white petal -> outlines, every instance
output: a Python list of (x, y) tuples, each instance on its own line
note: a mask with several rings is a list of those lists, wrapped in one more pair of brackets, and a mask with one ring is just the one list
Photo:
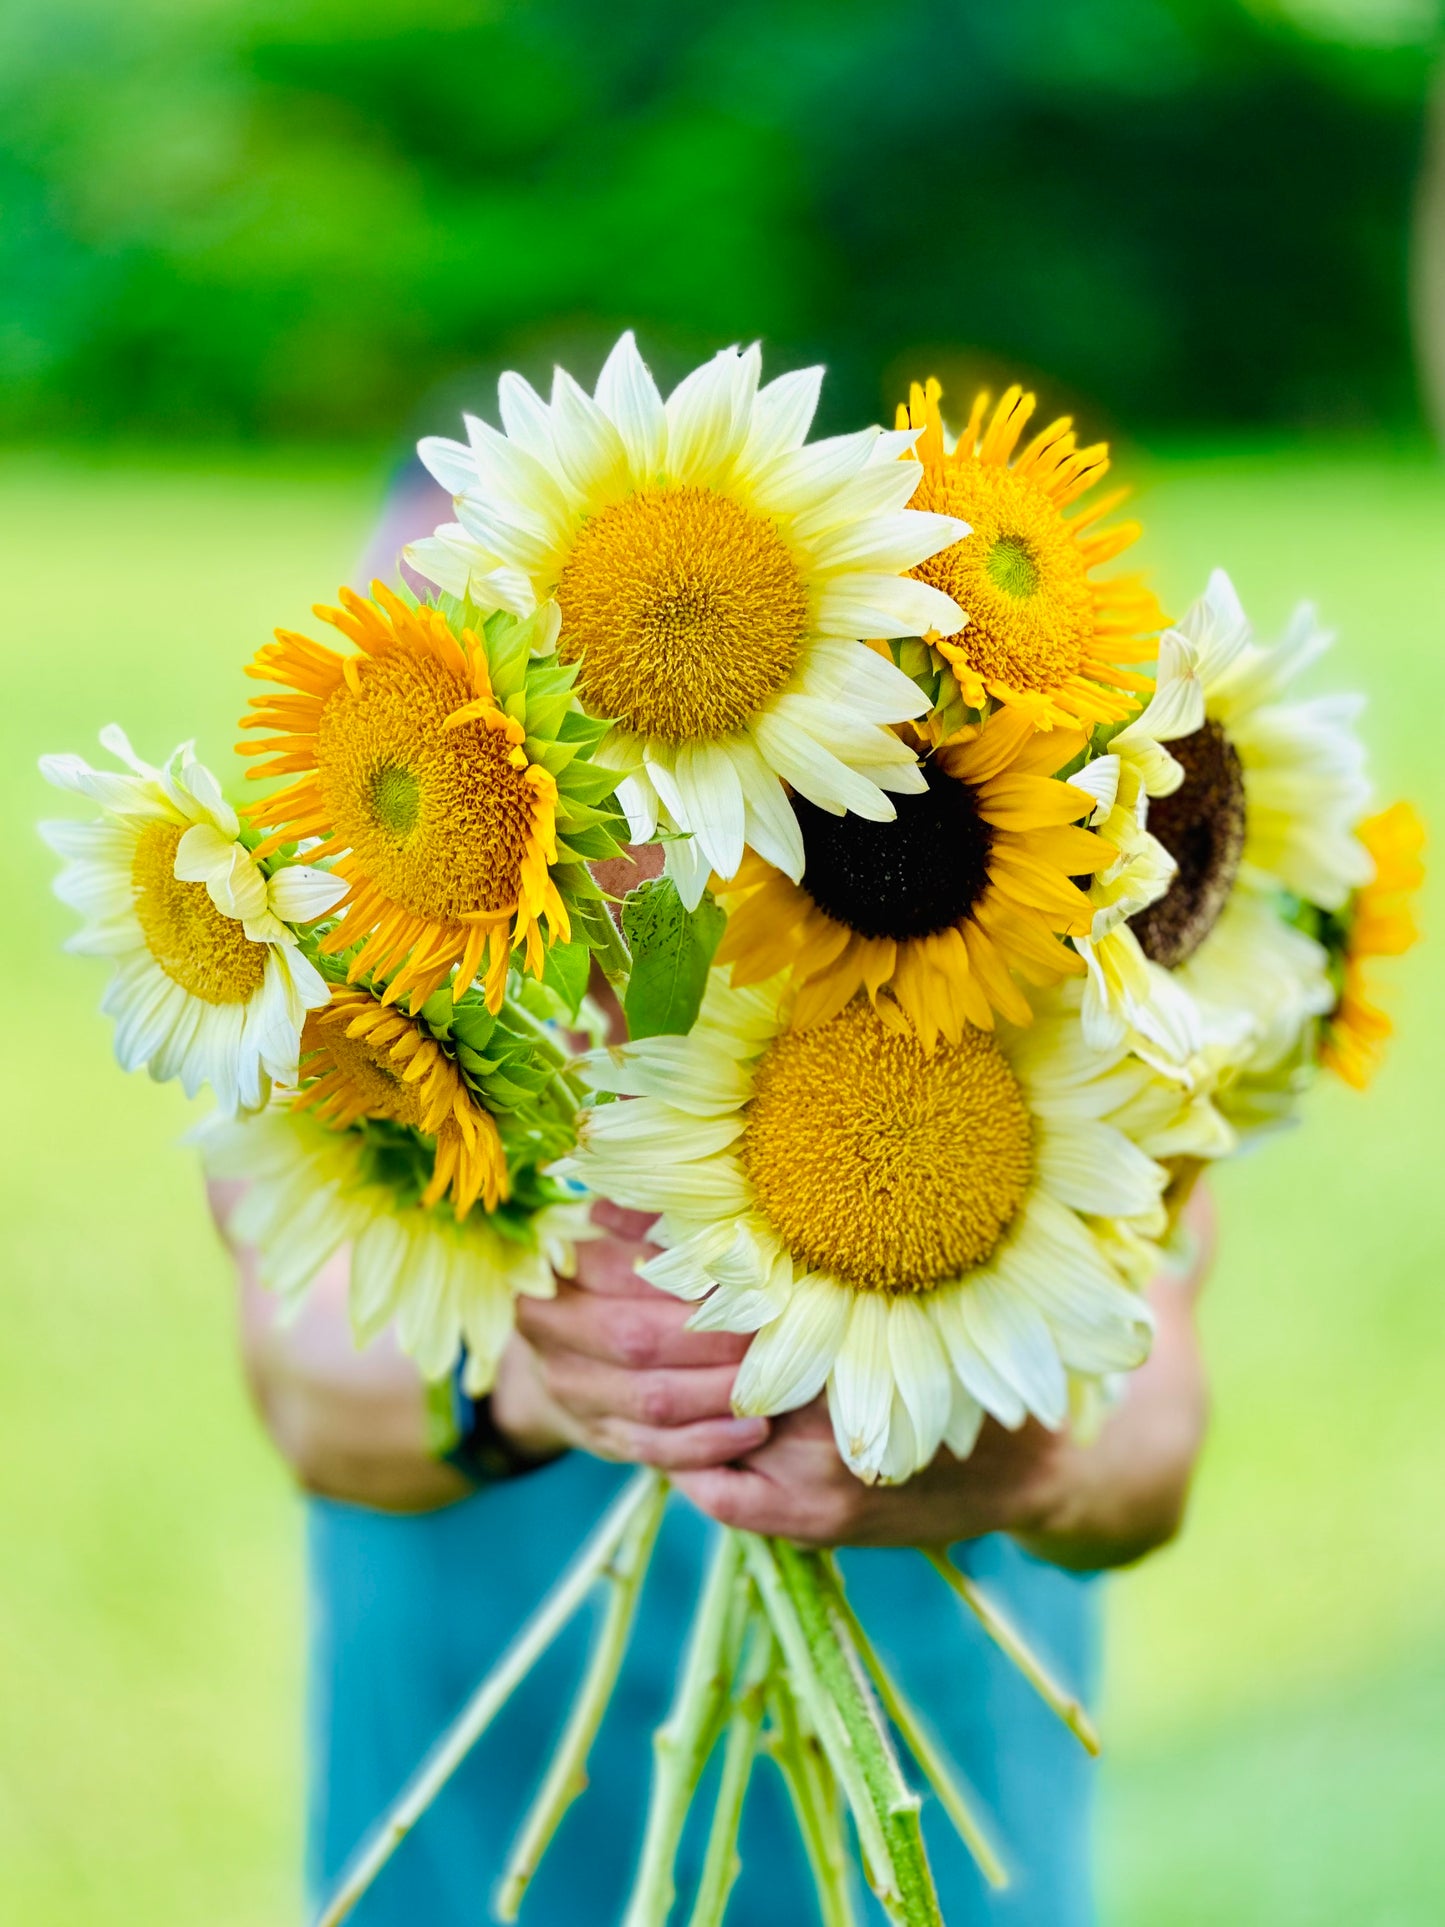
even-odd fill
[(896, 1386), (910, 1417), (917, 1459), (912, 1471), (927, 1465), (937, 1453), (947, 1427), (952, 1399), (953, 1374), (940, 1337), (930, 1318), (926, 1300), (899, 1293), (891, 1298), (888, 1325), (889, 1350)]
[(640, 844), (650, 842), (657, 828), (658, 798), (655, 788), (646, 776), (633, 776), (625, 777), (618, 785), (616, 796), (628, 822), (629, 836), (634, 843)]
[(881, 1453), (887, 1437), (893, 1394), (893, 1380), (889, 1353), (887, 1307), (879, 1293), (854, 1293), (846, 1330), (829, 1385), (829, 1402), (836, 1434), (848, 1463), (867, 1463)]
[(736, 349), (726, 349), (683, 379), (668, 397), (665, 406), (667, 425), (667, 465), (671, 475), (683, 484), (706, 485), (730, 465), (740, 451), (747, 421), (738, 419), (740, 359)]
[(723, 878), (734, 877), (741, 862), (744, 844), (744, 798), (740, 780), (725, 744), (685, 742), (677, 747), (672, 773), (681, 807), (676, 813), (681, 827), (691, 831), (714, 870)]
[(733, 1409), (741, 1415), (768, 1415), (794, 1410), (808, 1403), (821, 1392), (834, 1363), (848, 1323), (851, 1295), (836, 1283), (813, 1275), (797, 1280), (783, 1313), (756, 1333), (737, 1374), (732, 1397)]
[(224, 836), (209, 824), (196, 823), (181, 836), (175, 853), (174, 873), (179, 880), (204, 883), (212, 902), (223, 915), (238, 920), (264, 915), (267, 907), (266, 879), (243, 845)]
[(780, 456), (804, 444), (816, 410), (824, 369), (819, 366), (788, 372), (760, 389), (754, 404), (750, 432), (739, 463), (740, 473), (753, 474)]
[(323, 916), (345, 896), (349, 887), (345, 880), (326, 870), (302, 864), (292, 864), (276, 870), (269, 880), (269, 905), (276, 915), (291, 923), (308, 924)]
[(551, 408), (552, 426), (557, 462), (576, 493), (593, 505), (608, 502), (624, 491), (630, 479), (628, 451), (619, 432), (603, 410), (563, 368), (555, 370)]
[(1032, 1304), (999, 1277), (984, 1274), (971, 1283), (963, 1308), (975, 1343), (1038, 1419), (1055, 1430), (1064, 1424), (1068, 1411), (1068, 1386), (1062, 1363), (1046, 1322)]
[(690, 913), (698, 907), (706, 890), (712, 867), (698, 839), (692, 836), (683, 836), (666, 844), (664, 856), (664, 874), (675, 884), (684, 908)]
[(972, 1452), (985, 1416), (983, 1408), (955, 1377), (952, 1383), (949, 1416), (944, 1434), (944, 1444), (956, 1458), (966, 1459)]
[(1077, 1210), (1097, 1215), (1130, 1216), (1150, 1210), (1161, 1194), (1168, 1175), (1121, 1132), (1102, 1122), (1079, 1121), (1065, 1126), (1046, 1126), (1037, 1132), (1036, 1167), (1038, 1179), (1053, 1197)]
[(1082, 790), (1095, 800), (1096, 807), (1089, 818), (1090, 822), (1101, 822), (1114, 807), (1120, 779), (1120, 760), (1117, 754), (1107, 754), (1097, 758), (1067, 779), (1071, 785)]
[(449, 495), (456, 496), (475, 486), (478, 480), (475, 462), (469, 445), (438, 436), (427, 436), (417, 443), (417, 454), (424, 467)]
[(729, 751), (741, 782), (745, 806), (745, 834), (748, 845), (795, 881), (802, 879), (805, 857), (800, 824), (779, 779), (768, 766), (749, 733), (730, 741)]
[(555, 470), (556, 458), (550, 413), (542, 399), (525, 379), (513, 371), (505, 371), (500, 378), (498, 388), (500, 414), (506, 434), (551, 471)]
[(963, 629), (966, 619), (955, 601), (931, 585), (908, 577), (858, 571), (826, 580), (814, 607), (814, 622), (819, 634), (849, 638), (888, 639), (937, 633), (949, 637)]
[(631, 329), (622, 335), (604, 363), (596, 388), (596, 400), (616, 425), (628, 453), (634, 482), (644, 487), (657, 476), (663, 465), (667, 439), (667, 424), (663, 401), (650, 373), (640, 355)]
[(793, 517), (824, 501), (863, 469), (878, 438), (878, 429), (871, 428), (817, 441), (778, 456), (751, 478), (750, 493), (754, 504), (761, 512)]
[(970, 1279), (957, 1286), (944, 1288), (934, 1294), (930, 1311), (956, 1374), (970, 1396), (1004, 1426), (1016, 1430), (1026, 1418), (1026, 1405), (1010, 1381), (998, 1371), (984, 1349), (975, 1341), (968, 1304), (975, 1280)]
[(850, 809), (871, 820), (890, 821), (896, 817), (896, 808), (872, 780), (855, 772), (819, 744), (812, 735), (779, 712), (777, 705), (757, 718), (750, 733), (769, 765), (810, 801), (839, 815)]
[(966, 537), (970, 532), (967, 524), (949, 515), (904, 509), (887, 516), (875, 516), (835, 530), (812, 545), (815, 564), (821, 570), (830, 572), (842, 569), (891, 572), (909, 569)]

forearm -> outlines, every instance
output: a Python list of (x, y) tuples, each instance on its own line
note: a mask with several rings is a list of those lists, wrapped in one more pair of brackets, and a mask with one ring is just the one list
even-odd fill
[(1190, 1313), (1178, 1286), (1166, 1281), (1154, 1293), (1159, 1326), (1152, 1358), (1128, 1384), (1121, 1404), (1105, 1421), (1097, 1438), (1087, 1445), (1067, 1441), (1047, 1465), (1027, 1519), (1013, 1535), (1035, 1555), (1072, 1570), (1095, 1570), (1132, 1563), (1172, 1539), (1182, 1523), (1192, 1474), (1207, 1423), (1207, 1393)]
[(1132, 1563), (1175, 1537), (1182, 1523), (1192, 1477), (1209, 1419), (1207, 1383), (1195, 1325), (1195, 1303), (1213, 1262), (1216, 1227), (1211, 1197), (1202, 1187), (1189, 1205), (1185, 1220), (1193, 1258), (1182, 1271), (1162, 1273), (1148, 1294), (1156, 1317), (1156, 1338), (1148, 1362), (1126, 1381), (1121, 1399), (1090, 1444), (1066, 1441), (1046, 1464), (1033, 1515), (1014, 1534), (1035, 1555), (1073, 1570), (1094, 1570)]
[[(277, 1301), (258, 1281), (254, 1252), (233, 1246), (238, 1275), (238, 1303), (242, 1359), (254, 1404), (267, 1433), (302, 1487), (318, 1495), (398, 1513), (428, 1510), (456, 1501), (471, 1488), (460, 1473), (431, 1455), (424, 1388), (415, 1369), (386, 1334), (363, 1352), (356, 1349), (347, 1314), (348, 1274), (344, 1255), (323, 1270), (296, 1319), (283, 1320)], [(223, 1232), (231, 1198), (218, 1186), (212, 1192), (212, 1207)]]

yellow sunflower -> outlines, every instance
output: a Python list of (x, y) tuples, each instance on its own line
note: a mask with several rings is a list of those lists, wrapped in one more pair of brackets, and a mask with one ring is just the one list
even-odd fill
[(649, 1235), (660, 1251), (640, 1269), (649, 1282), (697, 1305), (689, 1328), (756, 1333), (733, 1386), (734, 1409), (759, 1415), (798, 1409), (826, 1388), (839, 1451), (860, 1478), (902, 1481), (929, 1463), (942, 1444), (966, 1457), (986, 1412), (1010, 1428), (1031, 1416), (1057, 1430), (1081, 1394), (1147, 1356), (1153, 1320), (1137, 1288), (1153, 1272), (1166, 1228), (1164, 1157), (1216, 1157), (1229, 1143), (1206, 1095), (1184, 1092), (1126, 1049), (1092, 1050), (1078, 1026), (1079, 985), (1041, 993), (1032, 1028), (965, 1029), (929, 1055), (860, 997), (813, 1029), (790, 1024), (787, 979), (740, 990), (714, 969), (698, 1022), (686, 1038), (652, 1038), (588, 1055), (584, 1072), (593, 1089), (623, 1098), (582, 1112), (578, 1151), (559, 1169), (626, 1208), (661, 1214)]
[(309, 1014), (301, 1039), (300, 1090), (291, 1104), (294, 1110), (308, 1109), (333, 1129), (343, 1130), (365, 1118), (385, 1119), (436, 1139), (434, 1172), (419, 1201), (425, 1209), (450, 1194), (456, 1218), (462, 1220), (479, 1197), (489, 1213), (510, 1195), (507, 1161), (495, 1121), (470, 1090), (457, 1065), (420, 1021), (386, 1004), (364, 987), (333, 985), (329, 1008)]
[(1057, 419), (1015, 453), (1037, 401), (1015, 384), (989, 415), (989, 393), (978, 394), (963, 432), (950, 447), (939, 412), (940, 385), (932, 380), (911, 388), (910, 401), (898, 409), (898, 426), (922, 431), (913, 451), (924, 471), (910, 506), (962, 518), (973, 533), (916, 566), (913, 575), (951, 596), (967, 616), (963, 629), (931, 640), (951, 665), (965, 703), (980, 709), (988, 697), (1021, 708), (1039, 728), (1075, 727), (1122, 721), (1137, 707), (1134, 692), (1148, 690), (1150, 680), (1125, 666), (1152, 660), (1164, 614), (1137, 575), (1097, 579), (1093, 573), (1135, 542), (1141, 530), (1135, 521), (1099, 526), (1125, 493), (1115, 490), (1082, 513), (1064, 513), (1103, 478), (1109, 467), (1106, 443), (1080, 448), (1068, 417)]
[(991, 1029), (996, 1015), (1027, 1025), (1031, 1009), (1011, 973), (1042, 987), (1085, 968), (1060, 937), (1087, 934), (1092, 913), (1088, 899), (1073, 880), (1107, 868), (1116, 853), (1100, 836), (1073, 826), (1094, 807), (1087, 793), (1054, 777), (1085, 745), (1077, 732), (1038, 734), (1026, 712), (1006, 709), (946, 740), (923, 765), (927, 791), (897, 798), (897, 819), (887, 823), (831, 814), (796, 796), (790, 802), (802, 830), (806, 860), (801, 884), (749, 852), (735, 884), (719, 890), (729, 918), (717, 962), (732, 964), (735, 985), (758, 984), (786, 968), (799, 988), (793, 1021), (805, 1026), (828, 1022), (864, 989), (886, 1024), (913, 1029), (926, 1051), (942, 1036), (955, 1045), (967, 1025)]
[(415, 1008), (457, 968), (454, 993), (459, 997), (485, 965), (488, 1007), (499, 1009), (513, 945), (524, 944), (528, 969), (542, 974), (544, 919), (550, 941), (569, 939), (569, 915), (550, 868), (558, 862), (559, 785), (545, 754), (564, 769), (575, 754), (573, 745), (536, 744), (527, 727), (525, 688), (503, 706), (485, 641), (466, 628), (457, 636), (439, 609), (408, 606), (378, 581), (373, 602), (342, 588), (340, 610), (317, 605), (316, 614), (356, 644), (358, 653), (344, 655), (288, 630), (261, 651), (247, 673), (294, 692), (255, 698), (241, 726), (270, 732), (260, 743), (239, 745), (243, 754), (270, 755), (251, 775), (299, 779), (251, 807), (249, 815), (269, 836), (261, 851), (313, 836), (350, 888), (322, 950), (334, 955), (358, 945), (348, 975), (387, 977), (386, 1002), (410, 993)]
[(1344, 941), (1342, 986), (1339, 1000), (1325, 1024), (1320, 1060), (1356, 1089), (1364, 1089), (1377, 1071), (1386, 1040), (1394, 1030), (1390, 1018), (1366, 997), (1368, 958), (1402, 954), (1417, 942), (1420, 935), (1410, 901), (1423, 883), (1424, 826), (1417, 812), (1403, 801), (1359, 825), (1356, 833), (1375, 863), (1375, 877), (1356, 892)]

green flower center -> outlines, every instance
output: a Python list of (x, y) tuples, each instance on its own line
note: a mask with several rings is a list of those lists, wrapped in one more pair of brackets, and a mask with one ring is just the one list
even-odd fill
[(1000, 535), (991, 545), (985, 564), (986, 573), (997, 588), (1018, 600), (1028, 600), (1036, 592), (1039, 581), (1039, 570), (1028, 542), (1020, 536)]
[(372, 777), (371, 794), (372, 811), (377, 825), (404, 840), (416, 826), (420, 805), (420, 786), (412, 772), (402, 766), (393, 765), (380, 768)]

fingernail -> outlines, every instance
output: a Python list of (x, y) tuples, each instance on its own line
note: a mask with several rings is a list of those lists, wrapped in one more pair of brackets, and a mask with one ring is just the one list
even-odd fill
[(737, 1418), (727, 1422), (729, 1438), (741, 1449), (750, 1449), (765, 1442), (770, 1432), (769, 1421), (764, 1418)]

